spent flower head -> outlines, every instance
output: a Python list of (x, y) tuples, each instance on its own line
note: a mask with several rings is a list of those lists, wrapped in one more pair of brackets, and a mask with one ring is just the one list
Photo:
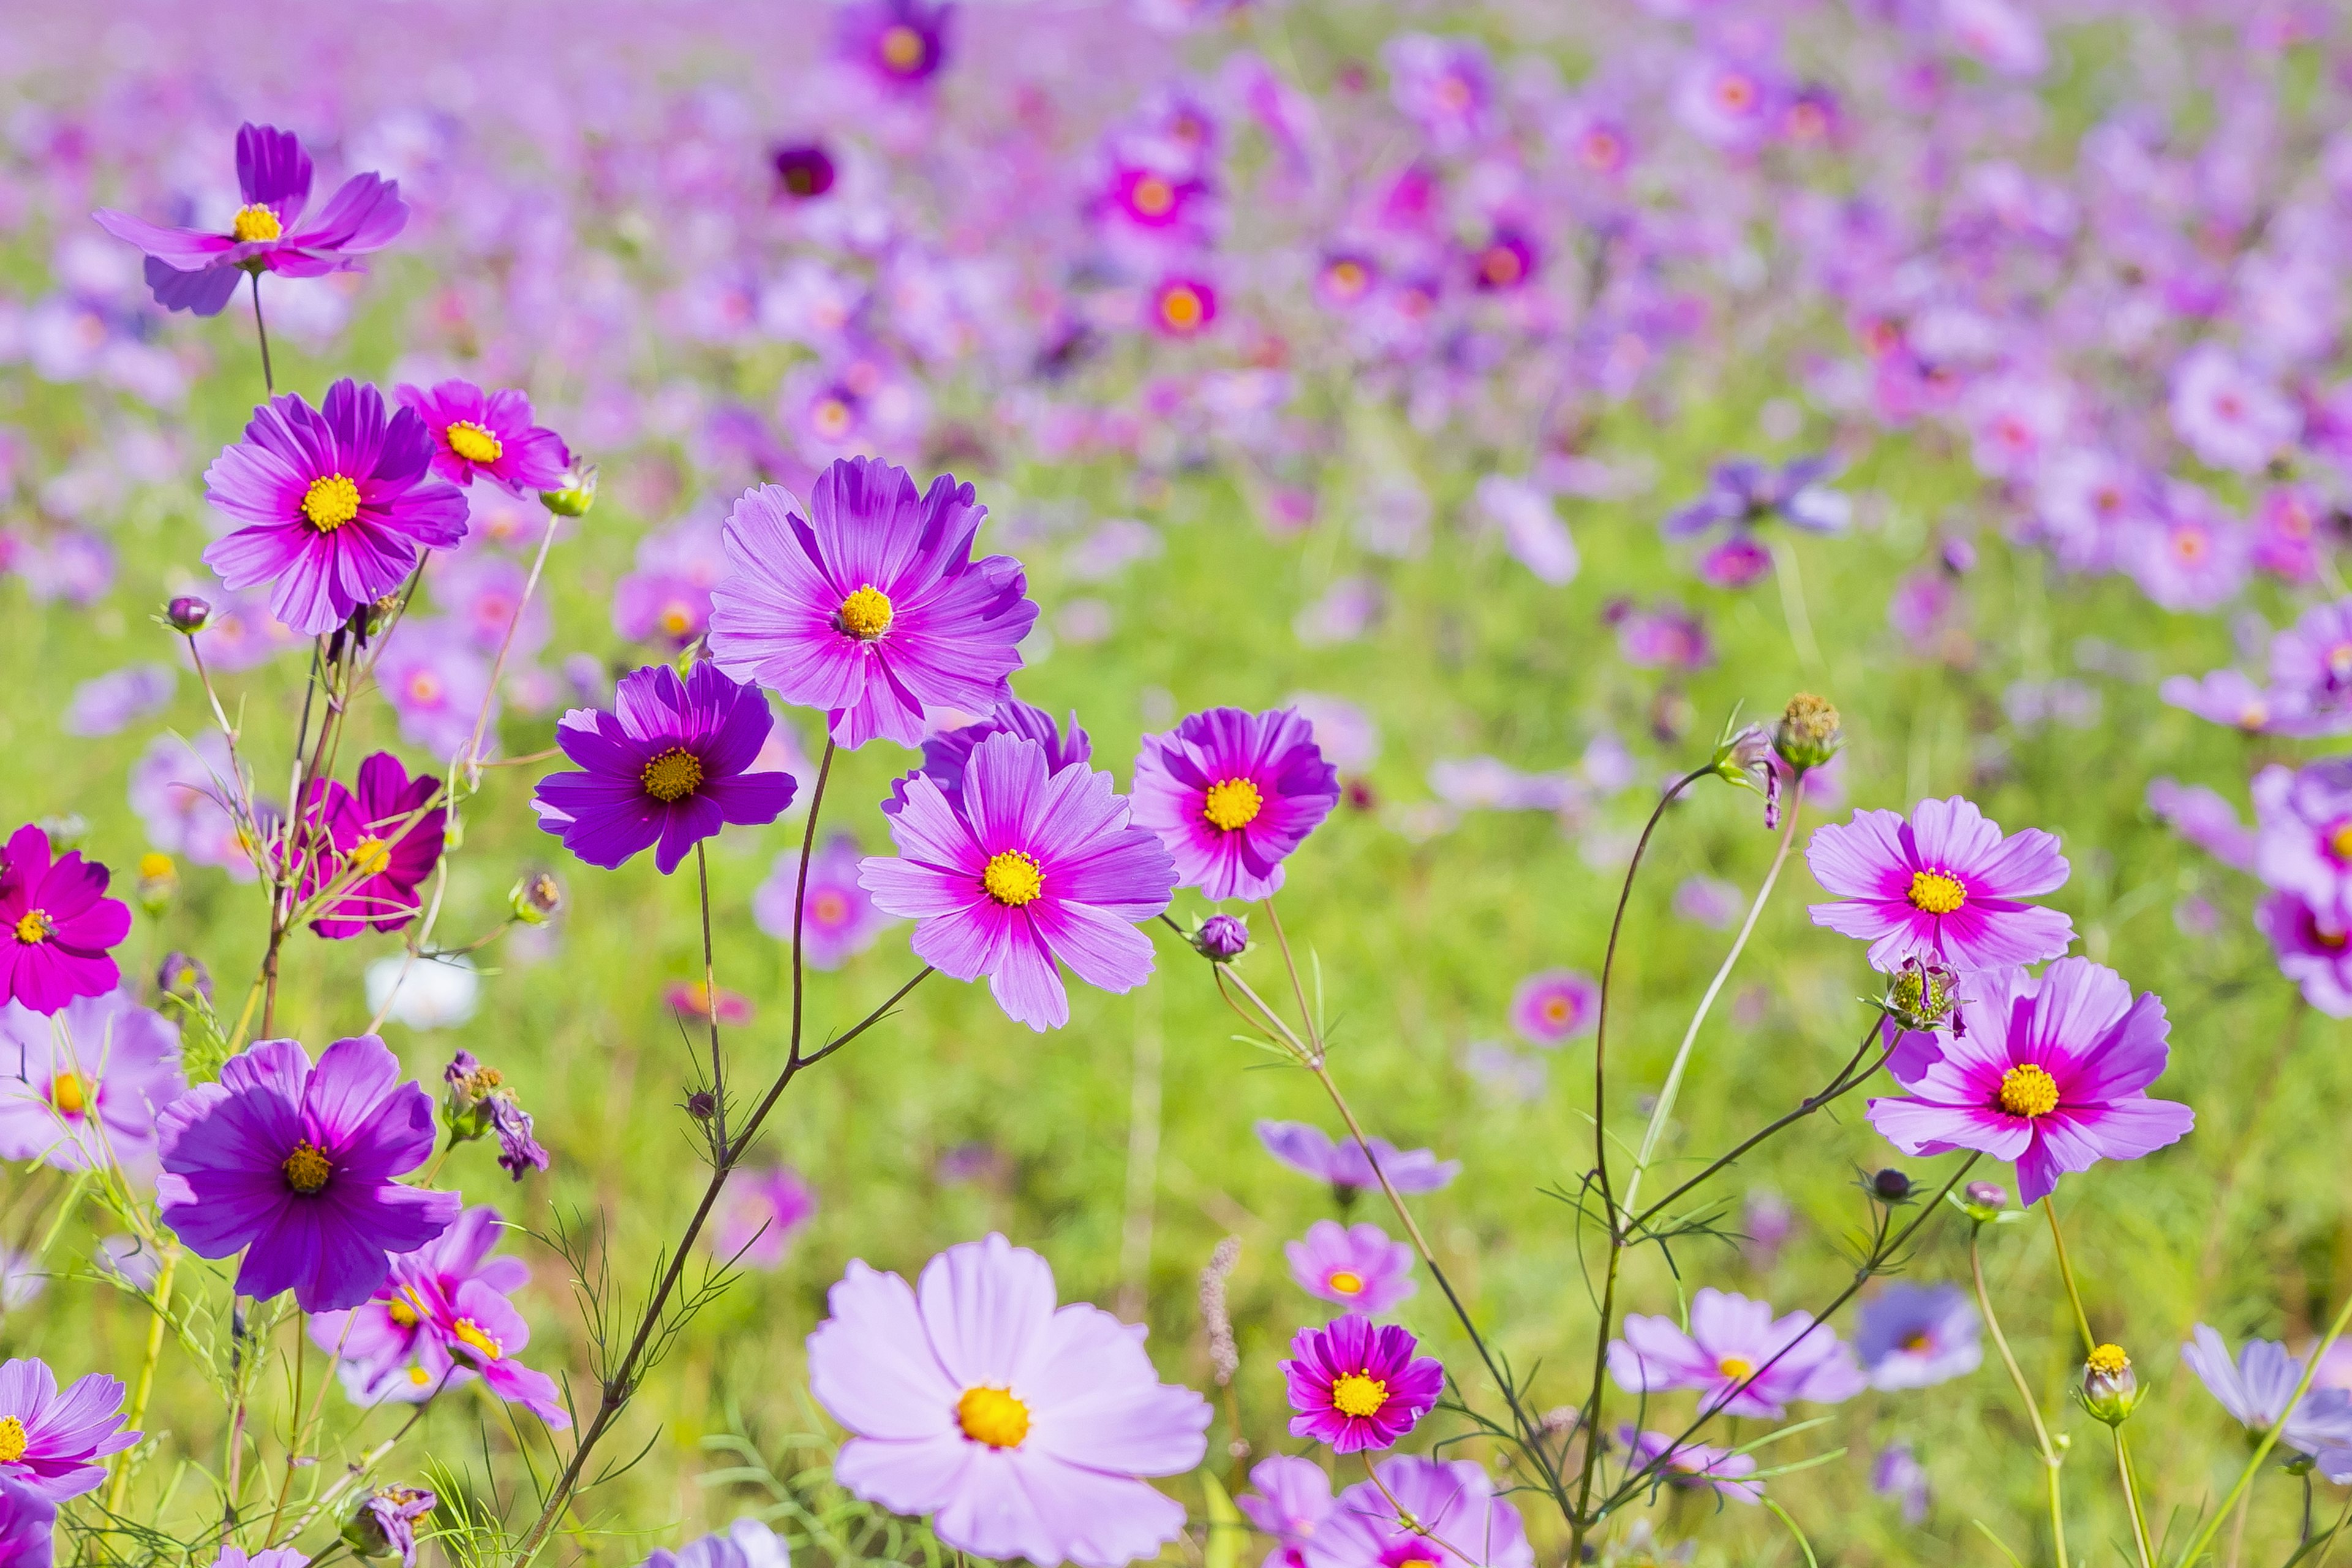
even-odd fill
[(1801, 691), (1790, 700), (1771, 734), (1772, 747), (1797, 774), (1828, 763), (1843, 746), (1844, 739), (1840, 715), (1834, 706), (1817, 695)]

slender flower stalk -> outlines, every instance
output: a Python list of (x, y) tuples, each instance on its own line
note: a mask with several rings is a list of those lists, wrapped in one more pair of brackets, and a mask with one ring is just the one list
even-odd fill
[(2061, 1487), (2062, 1455), (2053, 1447), (2032, 1391), (2017, 1363), (1993, 1310), (1984, 1277), (1978, 1236), (1973, 1230), (1969, 1238), (1969, 1257), (1975, 1298), (1984, 1324), (2016, 1389), (2034, 1433), (2037, 1449), (2046, 1472), (2049, 1514), (2056, 1568), (2068, 1568)]
[(2191, 1568), (2210, 1544), (2224, 1516), (2237, 1506), (2279, 1440), (2290, 1416), (2307, 1392), (2321, 1363), (2352, 1321), (2352, 1296), (2348, 1296), (2324, 1336), (2305, 1361), (2302, 1373), (2277, 1421), (2262, 1434), (2230, 1491), (2175, 1561), (2173, 1568)]

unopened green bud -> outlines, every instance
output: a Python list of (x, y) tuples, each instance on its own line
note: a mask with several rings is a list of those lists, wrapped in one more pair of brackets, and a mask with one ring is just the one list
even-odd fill
[(1825, 700), (1813, 694), (1801, 692), (1791, 699), (1773, 731), (1772, 743), (1783, 760), (1799, 773), (1827, 763), (1842, 747), (1844, 739), (1838, 710)]
[(584, 516), (592, 508), (596, 499), (598, 479), (597, 464), (575, 462), (566, 472), (560, 488), (541, 492), (541, 499), (550, 510), (561, 516), (574, 518)]
[(2084, 1408), (2098, 1420), (2116, 1427), (2129, 1416), (2141, 1394), (2128, 1356), (2118, 1344), (2104, 1343), (2095, 1348), (2085, 1360), (2080, 1394)]

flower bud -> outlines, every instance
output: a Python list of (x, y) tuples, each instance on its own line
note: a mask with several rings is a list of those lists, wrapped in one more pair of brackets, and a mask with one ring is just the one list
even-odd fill
[(394, 1485), (378, 1488), (362, 1497), (341, 1528), (341, 1541), (360, 1557), (380, 1557), (398, 1552), (404, 1568), (413, 1568), (416, 1551), (415, 1522), (438, 1506), (435, 1492), (424, 1488)]
[(2084, 1408), (2097, 1419), (2111, 1426), (2119, 1426), (2131, 1413), (2141, 1394), (2128, 1357), (2119, 1345), (2104, 1342), (2094, 1350), (2085, 1361), (2080, 1394)]
[(212, 607), (206, 600), (194, 595), (183, 595), (171, 599), (165, 607), (164, 621), (173, 631), (191, 636), (202, 630), (208, 622)]
[(515, 918), (524, 923), (538, 926), (547, 924), (562, 909), (564, 895), (562, 885), (551, 870), (537, 868), (524, 874), (509, 892), (509, 907)]
[(200, 998), (209, 1002), (212, 995), (212, 982), (205, 965), (189, 954), (174, 952), (167, 954), (159, 966), (156, 976), (156, 984), (160, 992), (189, 1002)]
[(1892, 1205), (1906, 1202), (1914, 1195), (1914, 1186), (1907, 1173), (1897, 1168), (1888, 1167), (1878, 1171), (1869, 1179), (1872, 1194), (1882, 1202)]
[(709, 1121), (715, 1112), (716, 1103), (715, 1097), (708, 1090), (696, 1090), (689, 1094), (684, 1106), (691, 1118), (698, 1122)]
[(1943, 1028), (1957, 1036), (1964, 1033), (1956, 991), (1958, 975), (1941, 965), (1923, 964), (1916, 957), (1909, 959), (1891, 976), (1878, 1006), (1900, 1027), (1917, 1032)]
[(566, 471), (562, 484), (558, 489), (541, 492), (541, 499), (550, 510), (561, 516), (574, 518), (584, 516), (595, 503), (599, 468), (593, 464), (575, 461)]
[(1244, 918), (1221, 913), (1209, 916), (1195, 931), (1192, 941), (1197, 951), (1213, 963), (1223, 963), (1242, 955), (1249, 947), (1249, 934)]
[(503, 1079), (499, 1069), (480, 1063), (469, 1051), (459, 1049), (443, 1074), (446, 1089), (443, 1110), (453, 1143), (478, 1140), (489, 1131), (492, 1124), (491, 1100), (503, 1090)]
[(90, 830), (87, 820), (79, 815), (69, 813), (43, 817), (36, 824), (46, 835), (55, 854), (60, 855), (81, 848), (89, 840)]
[(142, 857), (138, 864), (136, 896), (141, 908), (152, 917), (160, 917), (169, 906), (177, 889), (179, 879), (175, 863), (170, 855), (151, 851)]
[(1823, 699), (1810, 693), (1800, 693), (1791, 699), (1772, 733), (1772, 744), (1781, 757), (1798, 774), (1828, 763), (1843, 745), (1843, 736), (1838, 710)]
[(1977, 1225), (1991, 1223), (2000, 1218), (2006, 1210), (2008, 1194), (1999, 1184), (1982, 1181), (1968, 1183), (1959, 1194), (1953, 1194), (1952, 1201)]

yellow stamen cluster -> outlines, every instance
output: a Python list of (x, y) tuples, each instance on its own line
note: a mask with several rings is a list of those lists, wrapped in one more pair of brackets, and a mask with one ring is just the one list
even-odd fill
[(879, 52), (884, 64), (895, 73), (903, 75), (913, 71), (922, 64), (928, 52), (922, 35), (914, 27), (902, 23), (888, 27), (880, 37)]
[(1754, 1364), (1744, 1358), (1734, 1355), (1727, 1355), (1719, 1360), (1717, 1367), (1718, 1374), (1727, 1380), (1734, 1382), (1744, 1381), (1752, 1375), (1755, 1370)]
[(456, 1338), (477, 1352), (486, 1360), (495, 1362), (502, 1357), (502, 1345), (469, 1319), (459, 1319), (452, 1328)]
[(1167, 290), (1160, 300), (1160, 312), (1163, 322), (1172, 330), (1190, 331), (1201, 325), (1206, 315), (1206, 305), (1197, 289), (1186, 285), (1178, 285)]
[(844, 600), (837, 612), (836, 624), (843, 632), (863, 640), (877, 640), (888, 630), (892, 623), (894, 612), (891, 601), (884, 593), (868, 584), (862, 586)]
[(282, 1171), (290, 1188), (297, 1193), (307, 1194), (315, 1194), (326, 1187), (333, 1168), (321, 1149), (307, 1140), (299, 1141), (282, 1163)]
[(1966, 902), (1967, 891), (1961, 881), (1947, 874), (1923, 870), (1915, 872), (1907, 895), (1908, 901), (1917, 910), (1938, 916), (1950, 914), (1960, 909)]
[(1016, 1447), (1025, 1439), (1031, 1424), (1028, 1406), (1003, 1388), (977, 1386), (966, 1389), (956, 1405), (958, 1423), (967, 1436), (995, 1449)]
[(37, 944), (48, 939), (55, 932), (54, 923), (43, 910), (36, 909), (29, 910), (17, 921), (15, 927), (15, 938), (21, 943), (28, 945)]
[(2102, 1376), (2113, 1377), (2128, 1369), (2131, 1364), (2127, 1354), (2120, 1346), (2113, 1343), (2103, 1343), (2093, 1350), (2086, 1359), (2086, 1369)]
[(1254, 820), (1262, 810), (1263, 799), (1253, 780), (1236, 777), (1213, 783), (1204, 795), (1202, 816), (1213, 827), (1228, 832), (1239, 829)]
[(1356, 1418), (1369, 1418), (1377, 1415), (1386, 1404), (1387, 1389), (1384, 1381), (1359, 1373), (1349, 1373), (1334, 1380), (1331, 1389), (1332, 1405), (1341, 1415)]
[(1339, 1294), (1351, 1297), (1360, 1293), (1365, 1285), (1360, 1276), (1349, 1270), (1334, 1270), (1326, 1278), (1326, 1284), (1328, 1289)]
[(254, 204), (241, 207), (234, 216), (232, 224), (232, 236), (238, 243), (274, 240), (282, 237), (282, 226), (277, 215), (268, 205)]
[(50, 1099), (56, 1110), (63, 1115), (79, 1116), (85, 1111), (87, 1104), (85, 1090), (78, 1074), (68, 1071), (57, 1074), (51, 1081)]
[(310, 484), (300, 504), (300, 510), (318, 532), (327, 533), (353, 521), (361, 509), (361, 497), (355, 482), (340, 472), (315, 479)]
[(1167, 215), (1175, 205), (1174, 188), (1165, 180), (1156, 175), (1146, 175), (1136, 182), (1130, 191), (1130, 203), (1136, 212), (1147, 217), (1159, 217)]
[(28, 1436), (21, 1420), (15, 1416), (0, 1417), (0, 1463), (13, 1463), (21, 1458), (28, 1445)]
[(445, 437), (451, 450), (458, 457), (471, 463), (486, 465), (497, 462), (502, 455), (502, 444), (496, 436), (481, 426), (470, 421), (457, 421), (446, 427)]
[(379, 876), (388, 868), (391, 861), (391, 848), (386, 842), (373, 836), (360, 838), (349, 852), (348, 862), (350, 868), (362, 877)]
[(672, 747), (654, 756), (645, 765), (640, 777), (646, 793), (663, 803), (673, 803), (693, 794), (703, 781), (704, 772), (698, 757), (681, 747)]
[(2057, 1107), (2061, 1093), (2053, 1078), (2042, 1067), (2030, 1062), (2011, 1067), (2002, 1076), (1997, 1094), (1997, 1107), (2007, 1114), (2035, 1119), (2050, 1113)]
[(983, 871), (983, 886), (991, 897), (1003, 906), (1017, 908), (1032, 903), (1043, 894), (1043, 870), (1036, 859), (1024, 851), (1005, 850), (992, 857)]

